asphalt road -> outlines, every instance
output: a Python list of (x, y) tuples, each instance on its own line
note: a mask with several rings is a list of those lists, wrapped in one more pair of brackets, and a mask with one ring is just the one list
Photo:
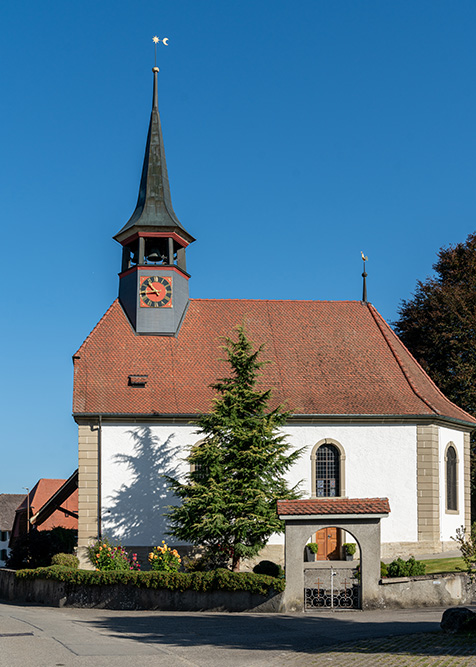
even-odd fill
[[(444, 609), (392, 610), (365, 612), (355, 611), (284, 615), (134, 611), (115, 611), (92, 609), (55, 608), (0, 603), (0, 667), (70, 667), (137, 666), (212, 667), (303, 665), (401, 665), (426, 664), (476, 665), (476, 643), (465, 643), (442, 634), (438, 628)], [(447, 659), (448, 655), (454, 656), (450, 663)]]

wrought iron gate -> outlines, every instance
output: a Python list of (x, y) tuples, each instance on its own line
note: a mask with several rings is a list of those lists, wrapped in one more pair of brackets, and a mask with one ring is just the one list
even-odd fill
[(304, 598), (306, 610), (319, 609), (357, 609), (361, 608), (360, 581), (355, 568), (331, 568), (310, 568), (304, 570)]

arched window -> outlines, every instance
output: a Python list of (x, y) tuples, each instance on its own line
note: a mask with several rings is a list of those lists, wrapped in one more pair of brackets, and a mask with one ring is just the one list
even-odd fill
[(315, 493), (316, 497), (333, 497), (340, 496), (340, 458), (339, 451), (335, 445), (331, 444), (323, 444), (317, 449), (315, 457)]
[[(209, 475), (209, 471), (208, 466), (202, 463), (190, 463), (190, 473), (194, 473), (192, 479), (196, 482), (202, 482), (206, 480)], [(198, 449), (202, 444), (205, 440), (202, 440), (194, 444), (192, 450)]]
[(451, 444), (447, 447), (445, 459), (446, 463), (446, 507), (447, 511), (458, 511), (457, 494), (457, 454), (454, 446)]
[(311, 452), (311, 497), (341, 497), (345, 496), (345, 451), (341, 444), (336, 440), (330, 438), (326, 438), (319, 441), (313, 448)]

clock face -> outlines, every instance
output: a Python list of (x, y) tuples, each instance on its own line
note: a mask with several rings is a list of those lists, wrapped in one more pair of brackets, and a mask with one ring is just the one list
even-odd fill
[(152, 276), (148, 277), (140, 277), (140, 307), (172, 307), (172, 277), (156, 276)]

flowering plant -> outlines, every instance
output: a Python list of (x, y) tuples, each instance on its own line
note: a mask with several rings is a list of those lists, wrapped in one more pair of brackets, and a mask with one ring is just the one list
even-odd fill
[(130, 560), (127, 551), (120, 545), (112, 545), (106, 537), (89, 547), (89, 557), (96, 570), (105, 571), (130, 570), (140, 570), (140, 565), (137, 559), (137, 555), (133, 554), (132, 560)]
[(130, 570), (140, 570), (141, 567), (139, 562), (137, 558), (137, 554), (135, 553), (132, 554), (132, 558), (130, 561)]
[(148, 559), (152, 570), (170, 572), (176, 572), (179, 570), (181, 563), (181, 559), (179, 554), (176, 549), (170, 549), (164, 541), (162, 541), (162, 546), (154, 547), (150, 553)]

